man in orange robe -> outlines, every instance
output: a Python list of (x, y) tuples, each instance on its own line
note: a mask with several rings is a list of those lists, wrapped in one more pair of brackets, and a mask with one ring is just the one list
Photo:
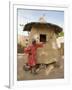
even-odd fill
[(26, 48), (24, 49), (24, 53), (28, 54), (28, 64), (27, 62), (28, 65), (31, 69), (35, 67), (36, 65), (36, 60), (37, 62), (36, 58), (37, 48), (42, 47), (43, 47), (43, 43), (36, 43), (36, 40), (33, 40), (31, 45), (30, 45)]

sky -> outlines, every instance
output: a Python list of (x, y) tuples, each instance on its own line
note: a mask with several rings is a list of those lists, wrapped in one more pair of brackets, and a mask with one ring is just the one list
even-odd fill
[(46, 22), (50, 23), (55, 24), (63, 28), (64, 22), (64, 11), (52, 10), (38, 10), (24, 9), (19, 9), (18, 7), (17, 11), (17, 15), (18, 25), (18, 34), (21, 35), (26, 35), (27, 37), (28, 33), (23, 31), (23, 27), (25, 26), (22, 26), (29, 22), (38, 22), (40, 17), (43, 16), (44, 16), (44, 17), (46, 21)]

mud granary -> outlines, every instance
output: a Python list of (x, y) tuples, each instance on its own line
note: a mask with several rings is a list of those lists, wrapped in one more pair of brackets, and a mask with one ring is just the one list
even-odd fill
[(25, 25), (23, 29), (23, 31), (28, 31), (29, 33), (29, 44), (31, 44), (33, 38), (37, 40), (36, 41), (39, 43), (40, 42), (45, 42), (45, 46), (42, 48), (38, 48), (37, 53), (37, 63), (39, 64), (43, 64), (41, 63), (46, 64), (48, 64), (53, 62), (58, 61), (59, 55), (58, 47), (56, 39), (59, 32), (60, 33), (62, 30), (63, 29), (59, 26), (54, 24), (41, 21), (42, 22), (30, 22), (26, 24)]

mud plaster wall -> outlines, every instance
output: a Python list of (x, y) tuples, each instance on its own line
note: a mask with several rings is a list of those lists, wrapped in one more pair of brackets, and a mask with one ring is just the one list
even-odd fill
[(51, 63), (58, 60), (59, 53), (58, 50), (56, 39), (56, 35), (53, 29), (55, 28), (51, 27), (53, 28), (48, 28), (43, 26), (41, 27), (36, 28), (38, 27), (32, 27), (29, 37), (29, 43), (31, 43), (33, 38), (37, 39), (37, 42), (41, 41), (40, 40), (40, 34), (46, 34), (46, 43), (44, 47), (40, 48), (38, 48), (37, 53), (37, 63), (45, 63), (46, 64)]

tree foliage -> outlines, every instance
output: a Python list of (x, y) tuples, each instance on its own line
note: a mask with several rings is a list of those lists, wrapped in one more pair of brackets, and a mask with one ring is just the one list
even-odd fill
[(57, 34), (56, 33), (56, 38), (60, 37), (64, 37), (64, 32), (63, 31), (61, 32)]
[(62, 32), (64, 31), (60, 32), (58, 36), (61, 37), (65, 36), (64, 35), (64, 32)]

